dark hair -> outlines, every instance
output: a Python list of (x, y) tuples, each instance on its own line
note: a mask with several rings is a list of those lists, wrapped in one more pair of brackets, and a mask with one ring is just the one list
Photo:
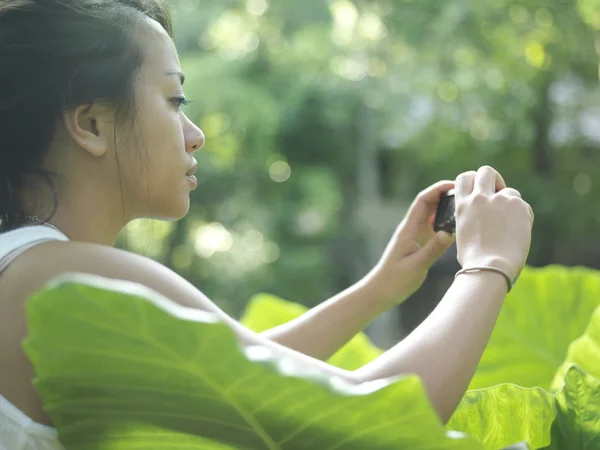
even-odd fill
[(58, 174), (42, 171), (41, 166), (55, 133), (58, 120), (64, 111), (99, 100), (112, 102), (117, 108), (117, 115), (133, 119), (135, 108), (134, 74), (142, 65), (143, 55), (135, 39), (135, 26), (147, 17), (156, 21), (173, 37), (170, 11), (163, 0), (1, 0), (0, 5), (0, 233), (16, 228), (25, 222), (25, 212), (18, 200), (27, 176), (37, 176), (48, 183), (54, 195), (53, 215), (57, 207), (53, 178)]

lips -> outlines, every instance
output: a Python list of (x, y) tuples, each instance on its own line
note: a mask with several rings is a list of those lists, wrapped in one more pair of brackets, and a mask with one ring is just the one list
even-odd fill
[(188, 169), (188, 172), (186, 172), (186, 176), (192, 176), (197, 171), (198, 165), (197, 161), (194, 160), (194, 164)]

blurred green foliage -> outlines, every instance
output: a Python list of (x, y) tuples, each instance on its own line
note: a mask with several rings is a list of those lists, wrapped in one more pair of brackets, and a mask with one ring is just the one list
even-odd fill
[(578, 264), (600, 268), (599, 209), (600, 116), (598, 74), (600, 11), (598, 0), (452, 0), (391, 1), (307, 0), (300, 2), (277, 0), (175, 0), (177, 43), (186, 77), (186, 95), (195, 102), (186, 111), (207, 135), (204, 150), (197, 152), (199, 188), (192, 193), (192, 208), (186, 219), (173, 223), (137, 221), (129, 226), (118, 243), (165, 263), (199, 287), (229, 313), (239, 316), (255, 292), (268, 292), (309, 307), (353, 283), (369, 270), (415, 194), (430, 184), (488, 163), (502, 172), (508, 184), (520, 190), (537, 214), (529, 265)]

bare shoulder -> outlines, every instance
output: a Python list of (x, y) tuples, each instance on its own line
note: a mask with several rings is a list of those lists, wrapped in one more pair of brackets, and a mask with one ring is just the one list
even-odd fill
[(0, 394), (35, 421), (50, 426), (50, 420), (43, 410), (41, 400), (31, 383), (35, 372), (22, 350), (21, 344), (27, 333), (26, 311), (24, 303), (30, 295), (37, 291), (53, 278), (67, 272), (85, 273), (143, 284), (182, 305), (214, 312), (227, 322), (233, 321), (189, 282), (171, 270), (155, 261), (137, 254), (106, 246), (74, 242), (48, 241), (37, 245), (21, 254), (0, 276), (0, 367), (11, 367), (8, 371), (0, 371)]
[(0, 291), (5, 299), (9, 297), (19, 303), (32, 293), (38, 290), (53, 278), (66, 272), (86, 273), (116, 279), (130, 281), (142, 284), (184, 306), (202, 309), (215, 312), (218, 308), (195, 287), (182, 277), (165, 266), (149, 258), (130, 252), (112, 247), (95, 244), (76, 242), (50, 241), (38, 245), (28, 250), (10, 265), (0, 279)]

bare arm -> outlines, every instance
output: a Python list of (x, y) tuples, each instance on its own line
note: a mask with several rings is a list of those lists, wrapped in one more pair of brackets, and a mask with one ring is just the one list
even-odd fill
[(454, 181), (440, 181), (423, 190), (416, 197), (404, 218), (391, 238), (380, 260), (370, 272), (353, 286), (312, 309), (297, 319), (262, 333), (266, 337), (283, 345), (319, 359), (327, 359), (347, 342), (358, 332), (364, 329), (376, 316), (397, 304), (401, 303), (420, 287), (426, 278), (429, 269), (448, 249), (453, 244), (452, 236), (434, 233), (431, 222), (441, 196), (450, 189), (455, 187)]
[(353, 286), (308, 311), (296, 319), (261, 333), (261, 335), (272, 341), (318, 359), (325, 360), (329, 358), (355, 335), (362, 330), (376, 317), (390, 306), (392, 302), (385, 302), (373, 286), (361, 280)]
[[(506, 280), (499, 275), (487, 271), (457, 278), (440, 303), (427, 319), (406, 338), (372, 362), (353, 372), (343, 375), (355, 378), (354, 382), (375, 380), (413, 372), (421, 377), (433, 405), (443, 422), (448, 421), (468, 386), (486, 346), (503, 304), (507, 289)], [(359, 328), (363, 324), (357, 323), (363, 308), (365, 314), (369, 314), (369, 308), (365, 308), (367, 291), (361, 291), (358, 286), (344, 296), (324, 304), (326, 309), (315, 308), (299, 318), (296, 323), (290, 322), (294, 327), (290, 340), (283, 339), (274, 341), (294, 350), (319, 358), (315, 353), (321, 349), (319, 340), (324, 339), (333, 346), (341, 346), (339, 330), (348, 329), (348, 340), (353, 327)], [(292, 341), (294, 337), (299, 337), (305, 333), (313, 333), (312, 339), (301, 339), (297, 342)], [(260, 334), (272, 340), (270, 334), (278, 328)], [(327, 319), (330, 314), (335, 320), (329, 325)], [(329, 332), (334, 326), (338, 329)]]
[[(433, 313), (408, 337), (374, 361), (353, 372), (353, 376), (362, 381), (369, 381), (405, 373), (416, 373), (422, 378), (431, 401), (443, 422), (448, 420), (465, 392), (486, 346), (498, 316), (507, 291), (506, 280), (499, 274), (485, 271), (458, 277)], [(533, 219), (533, 212), (517, 191), (506, 187), (501, 176), (490, 167), (483, 167), (477, 173), (469, 172), (461, 175), (456, 182), (457, 237), (458, 259), (463, 267), (489, 266), (501, 269), (514, 279), (525, 263), (529, 249)]]
[(468, 386), (486, 346), (502, 306), (507, 289), (506, 281), (502, 276), (488, 272), (481, 272), (458, 277), (437, 307), (426, 320), (401, 342), (375, 360), (354, 372), (361, 380), (368, 381), (404, 373), (415, 373), (421, 377), (431, 401), (443, 422), (448, 421)]
[[(408, 337), (374, 361), (352, 373), (360, 380), (369, 381), (405, 373), (415, 373), (421, 377), (433, 405), (444, 422), (450, 418), (468, 386), (486, 346), (497, 319), (507, 291), (506, 280), (499, 274), (484, 271), (459, 276), (432, 314)], [(461, 175), (456, 181), (457, 235), (458, 259), (464, 267), (490, 266), (502, 269), (513, 279), (525, 263), (529, 248), (533, 214), (528, 204), (522, 201), (518, 192), (513, 189), (507, 188), (501, 176), (492, 168), (484, 167), (477, 172), (469, 172)]]

